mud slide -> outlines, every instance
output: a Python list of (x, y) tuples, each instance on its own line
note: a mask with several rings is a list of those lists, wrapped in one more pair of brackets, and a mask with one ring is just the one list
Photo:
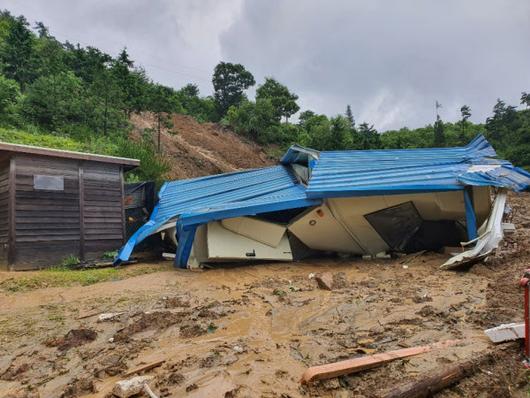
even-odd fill
[[(377, 397), (395, 386), (490, 351), (493, 357), (473, 375), (437, 395), (441, 397), (526, 397), (528, 378), (521, 364), (521, 350), (517, 342), (494, 346), (483, 336), (483, 330), (498, 324), (522, 320), (522, 294), (515, 284), (530, 259), (530, 239), (529, 194), (510, 196), (516, 231), (488, 261), (461, 272), (439, 271), (438, 266), (446, 257), (435, 253), (395, 260), (320, 259), (305, 263), (265, 264), (207, 270), (203, 272), (175, 271), (168, 262), (166, 270), (122, 280), (65, 288), (38, 288), (28, 286), (18, 292), (5, 291), (3, 281), (32, 274), (0, 273), (0, 396), (23, 397), (107, 397), (116, 382), (125, 378), (132, 369), (155, 363), (145, 374), (152, 376), (151, 388), (162, 397)], [(465, 343), (388, 364), (357, 374), (301, 386), (299, 380), (307, 367), (364, 355), (431, 343), (449, 339), (460, 339)], [(321, 290), (310, 273), (332, 273), (332, 291)], [(100, 321), (99, 313), (115, 313)]]

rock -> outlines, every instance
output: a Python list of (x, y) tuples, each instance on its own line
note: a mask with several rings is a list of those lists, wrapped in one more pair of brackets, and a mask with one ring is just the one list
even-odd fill
[(112, 393), (116, 396), (120, 398), (127, 398), (142, 392), (144, 388), (144, 384), (149, 382), (149, 381), (153, 380), (153, 376), (138, 376), (130, 379), (117, 382), (113, 389)]
[(98, 316), (97, 322), (114, 321), (118, 319), (123, 313), (124, 312), (120, 312), (116, 313), (103, 313)]
[(326, 273), (319, 274), (315, 276), (315, 281), (316, 279), (319, 288), (325, 290), (332, 290), (333, 282), (333, 276), (328, 272), (324, 272)]

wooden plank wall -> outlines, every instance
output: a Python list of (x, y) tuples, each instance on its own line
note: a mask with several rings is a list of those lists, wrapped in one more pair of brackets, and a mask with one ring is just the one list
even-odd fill
[(9, 159), (0, 162), (0, 267), (2, 268), (7, 267), (8, 243), (8, 230), (9, 226), (8, 217), (8, 202), (9, 194), (8, 196), (9, 172)]
[(84, 227), (85, 257), (89, 259), (100, 257), (102, 253), (119, 249), (123, 243), (124, 239), (123, 199), (121, 166), (112, 164), (92, 162), (85, 162), (83, 167), (84, 203)]
[[(13, 268), (17, 270), (37, 268), (58, 264), (69, 255), (90, 260), (100, 258), (104, 252), (118, 250), (124, 242), (123, 225), (123, 211), (121, 166), (97, 162), (20, 155), (16, 156), (16, 262)], [(33, 184), (34, 174), (64, 177), (64, 191), (51, 191), (35, 190)]]
[[(16, 259), (13, 268), (17, 270), (49, 266), (58, 264), (65, 258), (71, 255), (79, 256), (80, 246), (79, 191), (78, 170), (78, 161), (74, 160), (26, 155), (16, 155), (16, 193), (15, 202), (16, 216)], [(62, 176), (64, 180), (64, 191), (34, 190), (34, 175)]]

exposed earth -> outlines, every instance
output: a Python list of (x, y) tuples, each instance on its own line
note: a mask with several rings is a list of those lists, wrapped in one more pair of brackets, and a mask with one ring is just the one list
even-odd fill
[[(161, 139), (163, 156), (170, 166), (170, 171), (166, 177), (171, 179), (191, 178), (271, 165), (277, 160), (268, 156), (261, 147), (254, 143), (246, 140), (241, 136), (215, 123), (200, 123), (190, 116), (179, 114), (172, 114), (170, 118), (170, 127), (162, 125)], [(147, 112), (139, 114), (133, 114), (130, 121), (133, 127), (132, 136), (137, 138), (146, 132), (152, 135), (155, 143), (157, 139), (157, 124), (155, 116)]]
[[(169, 262), (160, 264), (158, 271), (121, 280), (96, 283), (88, 286), (54, 287), (33, 286), (17, 291), (7, 290), (7, 282), (39, 273), (0, 273), (0, 397), (106, 397), (116, 382), (127, 378), (130, 371), (142, 365), (166, 361), (143, 373), (154, 377), (149, 386), (161, 397), (378, 397), (399, 384), (423, 377), (450, 364), (491, 354), (470, 377), (436, 395), (440, 397), (527, 397), (529, 373), (523, 368), (521, 342), (494, 345), (485, 338), (483, 329), (504, 323), (522, 321), (523, 296), (517, 282), (530, 261), (530, 194), (511, 195), (510, 205), (517, 229), (486, 262), (460, 272), (438, 270), (446, 255), (429, 253), (392, 260), (363, 261), (355, 259), (324, 258), (301, 263), (260, 264), (194, 272), (174, 270)], [(301, 387), (299, 380), (306, 367), (368, 354), (446, 340), (459, 338), (462, 342), (452, 347), (393, 362), (375, 369)], [(327, 272), (333, 274), (333, 291), (321, 290), (309, 274)], [(101, 313), (118, 313), (99, 323), (98, 318)], [(130, 268), (147, 266), (141, 263)]]

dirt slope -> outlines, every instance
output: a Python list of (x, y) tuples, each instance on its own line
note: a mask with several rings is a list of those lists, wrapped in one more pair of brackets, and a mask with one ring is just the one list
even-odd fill
[[(198, 123), (193, 117), (174, 113), (171, 117), (171, 128), (163, 127), (162, 142), (162, 151), (171, 166), (168, 178), (175, 179), (190, 178), (251, 168), (262, 167), (273, 164), (275, 160), (268, 157), (260, 146), (247, 141), (237, 134), (214, 123)], [(156, 142), (156, 120), (153, 114), (147, 113), (132, 116), (130, 121), (133, 125), (133, 137), (137, 138), (147, 131), (151, 131)]]

